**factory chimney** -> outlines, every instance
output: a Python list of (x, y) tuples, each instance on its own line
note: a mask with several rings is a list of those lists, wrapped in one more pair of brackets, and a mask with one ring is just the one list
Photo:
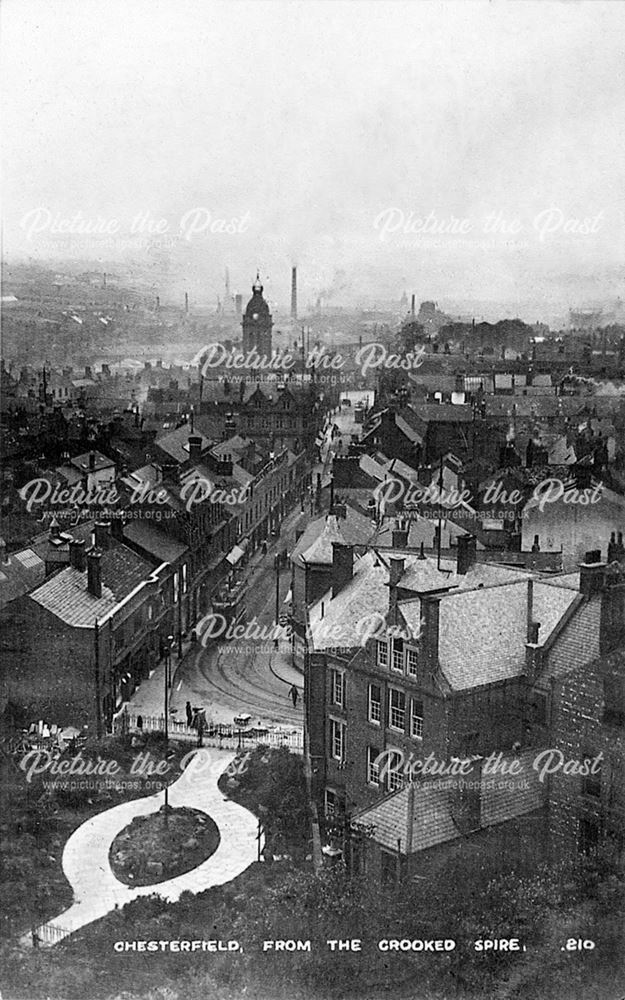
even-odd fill
[(297, 269), (294, 265), (292, 268), (291, 293), (291, 318), (296, 321), (297, 317)]
[(413, 293), (411, 297), (411, 316), (415, 317), (415, 309), (416, 297), (414, 293)]
[(188, 292), (185, 292), (185, 297), (184, 295), (185, 301), (185, 313), (188, 314), (189, 310), (189, 301)]

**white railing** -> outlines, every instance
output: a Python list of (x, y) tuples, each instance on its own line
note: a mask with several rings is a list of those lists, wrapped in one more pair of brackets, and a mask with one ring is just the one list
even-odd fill
[[(286, 747), (294, 752), (303, 753), (303, 730), (295, 728), (287, 728), (263, 729), (223, 724), (215, 724), (208, 722), (203, 729), (201, 738), (203, 745), (229, 749), (242, 749), (264, 745), (272, 747)], [(165, 732), (165, 720), (163, 715), (155, 716), (144, 715), (126, 712), (118, 716), (114, 721), (114, 732), (117, 734), (130, 731)], [(169, 737), (199, 743), (200, 738), (197, 728), (188, 726), (186, 721), (169, 718), (167, 728)]]

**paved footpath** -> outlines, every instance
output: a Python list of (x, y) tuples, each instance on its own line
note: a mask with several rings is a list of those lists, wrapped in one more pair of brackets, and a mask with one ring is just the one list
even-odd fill
[[(74, 901), (71, 907), (40, 927), (36, 932), (42, 946), (56, 943), (77, 930), (136, 898), (156, 894), (170, 901), (176, 901), (185, 890), (196, 894), (214, 886), (229, 882), (258, 859), (257, 818), (245, 808), (224, 798), (217, 785), (218, 778), (235, 757), (235, 753), (209, 748), (197, 749), (195, 758), (178, 780), (169, 786), (169, 804), (173, 807), (188, 807), (200, 810), (211, 817), (219, 829), (220, 843), (214, 854), (194, 869), (180, 876), (148, 886), (130, 887), (116, 880), (109, 863), (109, 850), (116, 836), (137, 816), (144, 816), (157, 812), (164, 803), (164, 792), (115, 806), (89, 819), (74, 832), (65, 845), (62, 860), (63, 870), (74, 892)], [(22, 945), (33, 946), (30, 932), (21, 939)]]

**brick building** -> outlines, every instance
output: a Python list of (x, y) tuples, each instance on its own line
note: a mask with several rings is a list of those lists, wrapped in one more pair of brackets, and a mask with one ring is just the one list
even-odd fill
[(287, 447), (298, 453), (303, 449), (308, 455), (312, 454), (316, 438), (323, 424), (324, 416), (332, 398), (338, 401), (338, 393), (324, 383), (322, 408), (320, 381), (310, 373), (306, 378), (297, 375), (262, 373), (262, 377), (251, 371), (233, 381), (230, 372), (202, 380), (200, 414), (210, 419), (219, 429), (220, 437), (229, 436), (235, 432), (275, 448)]
[(317, 792), (330, 806), (344, 803), (348, 812), (376, 799), (382, 792), (400, 788), (401, 780), (389, 772), (382, 788), (374, 776), (373, 760), (384, 750), (446, 757), (488, 753), (497, 748), (507, 749), (526, 740), (527, 641), (534, 616), (542, 620), (545, 641), (577, 597), (572, 580), (560, 588), (533, 579), (524, 571), (475, 561), (474, 539), (460, 537), (457, 562), (440, 561), (407, 551), (370, 551), (355, 561), (350, 547), (334, 544), (333, 588), (309, 609), (307, 688), (307, 724)]
[[(549, 777), (549, 825), (554, 848), (559, 854), (601, 855), (622, 864), (625, 860), (625, 587), (622, 571), (598, 561), (581, 566), (581, 601), (563, 634), (561, 642), (540, 674), (540, 711), (547, 711), (551, 738), (549, 744), (556, 751), (553, 760), (545, 761), (555, 767), (561, 761), (591, 761), (584, 774), (564, 773), (563, 765)], [(597, 552), (587, 554), (596, 559)]]
[(2, 660), (2, 701), (25, 707), (29, 713), (58, 724), (87, 725), (93, 731), (110, 729), (112, 717), (163, 655), (163, 643), (169, 626), (167, 616), (174, 596), (164, 583), (166, 566), (156, 568), (109, 534), (108, 525), (96, 525), (96, 545), (86, 550), (82, 538), (70, 542), (70, 565), (52, 575), (28, 595), (11, 602), (0, 614), (5, 639)]

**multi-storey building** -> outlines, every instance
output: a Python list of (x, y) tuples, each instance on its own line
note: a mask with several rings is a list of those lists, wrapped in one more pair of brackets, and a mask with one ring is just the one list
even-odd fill
[[(548, 747), (553, 751), (545, 755), (544, 764), (548, 769), (549, 823), (554, 849), (560, 855), (574, 855), (579, 852), (623, 863), (625, 859), (625, 587), (622, 570), (615, 562), (610, 566), (600, 562), (595, 551), (581, 569), (581, 594), (576, 611), (545, 664), (540, 666), (535, 689), (540, 722), (551, 732)], [(569, 762), (582, 762), (582, 770)]]
[(167, 584), (167, 565), (155, 567), (112, 536), (109, 525), (95, 525), (94, 543), (86, 552), (83, 538), (70, 541), (70, 564), (49, 577), (29, 594), (11, 602), (1, 613), (4, 634), (11, 637), (4, 647), (2, 661), (2, 700), (26, 709), (30, 715), (61, 725), (87, 726), (93, 732), (110, 730), (113, 716), (162, 656), (169, 625), (168, 615), (174, 596)]
[[(473, 539), (460, 536), (456, 568), (404, 551), (370, 552), (354, 562), (350, 548), (334, 544), (333, 589), (310, 609), (306, 688), (306, 717), (315, 792), (327, 817), (356, 818), (358, 829), (374, 830), (372, 841), (396, 854), (402, 838), (406, 854), (453, 839), (470, 811), (469, 833), (532, 813), (549, 800), (549, 829), (555, 849), (595, 851), (607, 845), (622, 856), (622, 842), (617, 833), (623, 814), (624, 744), (621, 736), (625, 709), (622, 648), (625, 640), (625, 590), (618, 564), (601, 564), (599, 552), (589, 553), (578, 574), (541, 578), (499, 566), (474, 563)], [(456, 796), (457, 786), (436, 789), (420, 771), (407, 791), (405, 764), (430, 758), (440, 762), (472, 761), (482, 797)], [(519, 760), (526, 779), (512, 795), (492, 799), (490, 786), (482, 781), (480, 767), (492, 754)], [(541, 762), (595, 760), (601, 753), (603, 764), (596, 774), (555, 766), (540, 778)], [(383, 623), (371, 621), (371, 608), (381, 608)], [(546, 833), (547, 824), (541, 819), (535, 835)], [(360, 617), (368, 608), (370, 614), (364, 629)]]

